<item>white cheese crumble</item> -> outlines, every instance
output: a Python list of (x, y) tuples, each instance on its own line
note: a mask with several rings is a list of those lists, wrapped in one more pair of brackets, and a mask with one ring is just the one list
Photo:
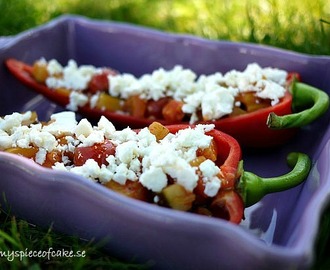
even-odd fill
[(109, 77), (109, 94), (118, 97), (125, 99), (132, 95), (140, 95), (141, 98), (157, 100), (163, 97), (169, 96), (184, 103), (182, 111), (191, 115), (190, 123), (194, 123), (197, 119), (196, 114), (200, 109), (204, 120), (209, 120), (218, 119), (231, 113), (235, 105), (235, 98), (240, 92), (254, 91), (259, 98), (271, 100), (272, 105), (276, 105), (285, 93), (285, 84), (287, 73), (286, 71), (273, 68), (261, 68), (257, 63), (252, 63), (242, 72), (235, 70), (230, 71), (223, 75), (219, 72), (209, 75), (202, 75), (198, 78), (194, 72), (181, 66), (175, 66), (172, 70), (166, 71), (161, 68), (155, 71), (151, 75), (147, 74), (137, 78), (130, 74), (126, 74)]
[(36, 163), (41, 164), (43, 164), (44, 163), (46, 159), (46, 155), (47, 153), (46, 149), (42, 148), (39, 148), (39, 150), (36, 155)]
[[(105, 117), (101, 117), (97, 125), (93, 126), (87, 119), (82, 119), (77, 123), (74, 112), (63, 112), (52, 115), (49, 123), (43, 124), (39, 123), (26, 125), (22, 123), (31, 117), (30, 113), (23, 114), (15, 113), (0, 119), (0, 150), (12, 147), (20, 147), (24, 148), (37, 147), (38, 151), (34, 160), (41, 165), (45, 162), (47, 153), (54, 151), (62, 152), (62, 161), (54, 164), (53, 169), (69, 171), (97, 182), (106, 183), (110, 181), (114, 181), (120, 184), (125, 184), (127, 180), (138, 181), (146, 188), (157, 193), (167, 186), (169, 177), (188, 191), (193, 191), (201, 177), (205, 185), (205, 194), (211, 197), (216, 195), (221, 186), (220, 169), (213, 161), (207, 160), (201, 163), (199, 167), (191, 167), (190, 162), (195, 159), (197, 150), (208, 148), (213, 138), (205, 133), (214, 129), (214, 124), (202, 125), (197, 125), (193, 128), (188, 128), (181, 130), (174, 134), (168, 134), (164, 139), (157, 141), (155, 136), (151, 133), (148, 128), (144, 128), (137, 132), (129, 128), (122, 130), (116, 130), (112, 123)], [(92, 146), (108, 139), (115, 147), (115, 154), (109, 154), (106, 158), (107, 164), (98, 164), (94, 159), (88, 159), (82, 166), (75, 166), (63, 152), (73, 152), (79, 147)], [(59, 142), (58, 138), (64, 136), (66, 140), (64, 145)]]
[(153, 192), (161, 192), (163, 188), (167, 187), (167, 177), (163, 170), (159, 167), (156, 167), (150, 166), (148, 170), (141, 175), (139, 180), (143, 186), (149, 187)]
[(43, 127), (43, 130), (57, 136), (62, 135), (68, 135), (72, 134), (73, 131), (77, 124), (76, 117), (74, 112), (67, 111), (63, 111), (65, 112), (62, 112), (51, 115), (50, 120), (51, 120), (49, 124)]
[(206, 160), (200, 164), (199, 168), (202, 173), (203, 177), (202, 179), (205, 185), (205, 194), (206, 194), (211, 197), (215, 196), (220, 188), (221, 184), (221, 182), (217, 176), (220, 172), (220, 171), (219, 167), (214, 164), (211, 160)]
[[(202, 113), (203, 120), (214, 120), (230, 114), (235, 106), (239, 105), (235, 102), (235, 98), (239, 93), (248, 92), (255, 92), (256, 96), (262, 99), (269, 99), (272, 106), (276, 105), (285, 93), (285, 84), (287, 75), (286, 71), (280, 69), (267, 67), (263, 68), (256, 63), (250, 63), (243, 71), (231, 70), (224, 74), (218, 72), (208, 75), (203, 74), (198, 77), (192, 70), (186, 69), (179, 65), (174, 66), (171, 70), (158, 69), (149, 74), (146, 74), (138, 78), (131, 74), (126, 73), (108, 76), (109, 84), (109, 95), (125, 99), (138, 94), (142, 99), (151, 100), (158, 100), (164, 97), (171, 97), (176, 100), (183, 102), (182, 111), (190, 116), (190, 123), (195, 123), (198, 119), (198, 112)], [(97, 94), (88, 98), (83, 91), (87, 88), (87, 84), (94, 74), (99, 73), (101, 69), (91, 66), (83, 65), (79, 67), (74, 60), (69, 60), (67, 66), (63, 67), (55, 60), (53, 59), (48, 62), (47, 68), (50, 76), (46, 81), (47, 86), (51, 88), (59, 88), (64, 87), (72, 91), (70, 95), (70, 102), (67, 106), (67, 109), (75, 111), (80, 107), (85, 105), (89, 102), (91, 107), (94, 108), (98, 98)], [(43, 58), (38, 61), (47, 64), (46, 60)], [(64, 74), (59, 77), (58, 74)]]
[(73, 60), (69, 60), (67, 66), (63, 67), (59, 64), (56, 60), (52, 59), (47, 67), (47, 71), (48, 71), (50, 75), (62, 74), (62, 76), (58, 76), (50, 77), (46, 79), (46, 83), (48, 87), (56, 89), (57, 88), (67, 88), (74, 91), (86, 89), (89, 82), (92, 76), (100, 70), (90, 65), (82, 65), (78, 67), (77, 63)]
[(27, 113), (21, 114), (16, 112), (10, 115), (6, 115), (6, 116), (2, 118), (0, 116), (0, 128), (2, 131), (9, 132), (13, 129), (17, 127), (21, 126), (22, 122), (23, 122), (31, 118), (31, 113), (29, 110)]
[(80, 107), (81, 107), (87, 104), (89, 100), (87, 96), (85, 94), (74, 91), (72, 91), (71, 93), (70, 91), (69, 101), (70, 101), (66, 108), (73, 111), (77, 111), (79, 106)]

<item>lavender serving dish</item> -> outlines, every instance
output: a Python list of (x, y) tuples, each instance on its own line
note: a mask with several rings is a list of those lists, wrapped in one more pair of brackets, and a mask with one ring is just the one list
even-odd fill
[[(300, 151), (309, 154), (313, 161), (313, 167), (307, 180), (296, 188), (283, 192), (269, 195), (257, 204), (246, 209), (246, 219), (238, 226), (225, 221), (166, 209), (124, 197), (76, 175), (43, 168), (24, 158), (0, 152), (0, 177), (1, 207), (9, 207), (13, 213), (35, 224), (46, 227), (52, 224), (55, 230), (88, 239), (105, 240), (105, 248), (113, 255), (143, 263), (150, 262), (155, 269), (308, 269), (312, 264), (314, 257), (314, 246), (322, 212), (329, 203), (330, 193), (330, 143), (329, 112), (320, 119), (301, 130), (294, 140), (281, 147), (264, 151), (243, 150), (244, 169), (266, 177), (285, 173), (288, 169), (285, 160), (287, 154), (292, 151)], [(73, 58), (80, 64), (92, 64), (98, 66), (110, 66), (122, 72), (129, 72), (138, 76), (160, 67), (171, 68), (177, 63), (198, 73), (226, 72), (231, 69), (243, 69), (248, 63), (256, 62), (263, 66), (271, 66), (301, 73), (303, 81), (330, 93), (330, 56), (311, 56), (259, 45), (221, 41), (211, 41), (191, 36), (169, 34), (154, 30), (120, 23), (92, 20), (83, 17), (66, 15), (58, 18), (42, 26), (22, 33), (16, 36), (0, 38), (0, 63), (11, 57), (30, 63), (41, 57), (58, 59), (62, 64)], [(47, 120), (52, 113), (63, 110), (25, 87), (15, 79), (2, 64), (0, 71), (0, 116), (17, 111), (36, 110), (42, 120)]]

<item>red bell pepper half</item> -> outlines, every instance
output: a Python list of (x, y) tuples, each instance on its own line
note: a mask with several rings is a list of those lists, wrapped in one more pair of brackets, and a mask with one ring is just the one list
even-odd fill
[[(196, 157), (202, 157), (205, 161), (210, 155), (215, 164), (220, 168), (220, 172), (218, 176), (221, 182), (219, 191), (212, 198), (205, 194), (205, 186), (199, 177), (196, 187), (190, 192), (185, 191), (181, 192), (183, 187), (180, 185), (179, 196), (176, 192), (170, 192), (172, 201), (179, 200), (184, 206), (187, 196), (189, 201), (189, 207), (186, 209), (172, 207), (165, 191), (169, 187), (178, 187), (178, 185), (173, 185), (175, 179), (168, 179), (170, 184), (158, 193), (154, 193), (141, 185), (138, 181), (128, 181), (124, 184), (119, 184), (114, 181), (109, 181), (104, 184), (106, 187), (130, 197), (153, 203), (153, 199), (155, 195), (164, 197), (164, 203), (160, 205), (191, 212), (224, 219), (236, 224), (240, 223), (244, 216), (244, 208), (250, 206), (257, 202), (269, 193), (282, 191), (299, 185), (307, 176), (311, 166), (311, 162), (308, 156), (302, 153), (290, 153), (288, 157), (288, 163), (292, 170), (285, 175), (271, 178), (262, 178), (252, 173), (243, 170), (242, 153), (240, 145), (233, 137), (218, 130), (213, 129), (205, 133), (213, 138), (211, 147), (196, 151)], [(66, 154), (66, 156), (70, 161), (71, 166), (82, 166), (87, 161), (91, 159), (97, 162), (100, 166), (104, 165), (107, 166), (107, 156), (116, 154), (116, 145), (106, 138), (103, 142), (88, 146), (76, 147), (74, 151)], [(0, 148), (3, 151), (24, 156), (30, 158), (35, 159), (36, 152), (38, 152), (38, 146), (33, 146), (28, 148), (10, 147), (0, 144)], [(57, 162), (61, 162), (62, 158), (62, 154), (58, 150), (54, 150), (47, 153), (45, 160), (42, 166), (51, 167)], [(171, 125), (163, 127), (167, 129), (167, 133), (176, 133), (180, 130), (190, 128), (190, 125)], [(37, 122), (33, 117), (33, 121), (23, 125), (29, 125)], [(151, 126), (149, 126), (149, 131), (157, 137), (156, 132), (152, 132)], [(211, 151), (212, 155), (208, 153), (203, 151)], [(65, 143), (66, 139), (60, 142)]]
[[(243, 166), (243, 162), (241, 158), (241, 149), (236, 139), (229, 135), (215, 129), (207, 133), (207, 134), (213, 137), (219, 150), (218, 152), (217, 165), (222, 169), (224, 179), (221, 190), (211, 203), (210, 207), (217, 210), (213, 213), (222, 213), (221, 217), (237, 224), (244, 218), (244, 208), (251, 206), (261, 200), (267, 194), (286, 190), (294, 187), (302, 183), (308, 175), (311, 167), (311, 160), (306, 154), (295, 152), (290, 153), (287, 157), (287, 163), (292, 170), (285, 175), (269, 178), (263, 178), (250, 172), (244, 171)], [(179, 129), (188, 128), (184, 125), (167, 126), (171, 133), (177, 132)]]
[[(242, 146), (251, 147), (269, 147), (283, 144), (293, 137), (298, 128), (309, 124), (325, 113), (329, 105), (329, 97), (325, 92), (295, 80), (293, 74), (288, 75), (288, 82), (291, 86), (278, 104), (240, 115), (222, 118), (214, 121), (208, 121), (214, 124), (216, 128), (231, 135), (238, 140)], [(46, 87), (45, 84), (39, 83), (31, 76), (33, 67), (15, 59), (7, 59), (6, 65), (10, 72), (20, 81), (25, 85), (49, 99), (57, 104), (65, 107), (69, 102), (69, 98), (68, 93), (53, 90)], [(155, 120), (167, 126), (174, 123), (163, 119), (154, 119), (144, 118), (138, 115), (134, 116), (90, 107), (86, 105), (78, 108), (78, 112), (90, 119), (98, 119), (102, 114), (119, 127), (124, 127), (129, 126), (133, 128), (141, 128), (149, 125)], [(201, 121), (197, 123), (207, 123)]]

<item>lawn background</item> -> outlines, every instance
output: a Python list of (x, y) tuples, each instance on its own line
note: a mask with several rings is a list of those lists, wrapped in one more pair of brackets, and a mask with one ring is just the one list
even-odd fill
[(46, 22), (62, 14), (78, 14), (92, 18), (108, 20), (121, 21), (150, 27), (169, 32), (191, 34), (210, 39), (221, 39), (235, 41), (244, 41), (269, 45), (305, 53), (330, 55), (330, 1), (326, 0), (250, 0), (152, 0), (54, 0), (50, 1), (46, 0), (0, 0), (0, 36), (13, 35)]
[[(330, 55), (330, 0), (322, 0), (307, 1), (301, 0), (222, 0), (121, 0), (51, 0), (0, 0), (0, 36), (10, 36), (45, 23), (63, 14), (77, 14), (96, 19), (119, 21), (155, 28), (166, 32), (190, 34), (199, 36), (207, 39), (220, 40), (241, 41), (262, 44), (313, 55)], [(51, 228), (39, 228), (29, 224), (23, 220), (18, 220), (10, 214), (2, 211), (0, 215), (0, 251), (27, 250), (46, 250), (50, 247), (58, 249), (86, 250), (86, 258), (54, 258), (47, 260), (40, 258), (26, 258), (22, 260), (16, 259), (12, 262), (4, 257), (0, 257), (1, 269), (105, 269), (147, 269), (148, 265), (138, 265), (133, 262), (123, 262), (102, 252), (101, 243), (84, 243), (73, 237), (63, 235), (53, 232)], [(326, 210), (322, 218), (319, 239), (316, 246), (317, 259), (312, 269), (330, 269), (330, 260), (327, 255), (330, 223), (330, 211)]]

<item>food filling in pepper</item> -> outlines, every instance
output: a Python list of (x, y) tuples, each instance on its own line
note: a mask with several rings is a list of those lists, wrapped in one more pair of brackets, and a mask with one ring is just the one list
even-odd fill
[(133, 130), (129, 127), (118, 131), (107, 118), (102, 116), (95, 127), (85, 118), (77, 122), (75, 113), (70, 111), (53, 114), (49, 122), (39, 122), (36, 113), (29, 111), (25, 113), (14, 113), (0, 118), (0, 150), (30, 158), (40, 165), (58, 170), (67, 171), (80, 175), (113, 190), (133, 198), (171, 208), (225, 219), (238, 224), (244, 216), (244, 206), (248, 206), (258, 201), (267, 193), (280, 191), (297, 185), (307, 177), (310, 167), (310, 161), (306, 155), (299, 153), (290, 154), (289, 166), (294, 167), (292, 171), (282, 177), (263, 179), (251, 173), (244, 172), (241, 165), (241, 150), (236, 140), (230, 136), (215, 129), (213, 124), (200, 124), (195, 126), (181, 125), (164, 126), (158, 122), (154, 122), (148, 127), (138, 130)]
[(55, 59), (47, 61), (43, 58), (34, 63), (32, 73), (33, 77), (39, 82), (44, 83), (54, 91), (67, 92), (70, 98), (67, 108), (74, 111), (87, 104), (92, 108), (113, 111), (120, 111), (136, 117), (156, 119), (162, 119), (174, 123), (184, 121), (192, 123), (219, 119), (223, 117), (239, 115), (278, 104), (285, 94), (288, 75), (286, 71), (274, 68), (262, 68), (256, 63), (249, 64), (244, 71), (233, 70), (223, 74), (219, 72), (209, 75), (202, 75), (198, 76), (191, 70), (178, 65), (170, 70), (160, 68), (149, 74), (144, 75), (138, 78), (131, 74), (125, 73), (121, 74), (108, 68), (99, 68), (89, 65), (78, 66), (74, 60), (69, 60), (67, 65), (63, 66)]
[(69, 60), (67, 66), (63, 66), (56, 60), (47, 61), (42, 58), (31, 65), (15, 59), (10, 58), (5, 61), (8, 70), (22, 83), (52, 101), (72, 111), (76, 111), (88, 119), (97, 121), (101, 116), (105, 116), (118, 128), (129, 126), (134, 129), (149, 126), (154, 120), (164, 125), (181, 123), (190, 124), (210, 123), (214, 124), (215, 128), (233, 136), (244, 147), (271, 147), (283, 144), (292, 138), (300, 127), (308, 125), (320, 117), (327, 111), (329, 104), (329, 97), (324, 91), (300, 82), (299, 74), (274, 68), (262, 68), (256, 63), (249, 64), (244, 71), (233, 70), (223, 74), (218, 72), (210, 75), (202, 75), (198, 76), (191, 70), (176, 65), (172, 70), (159, 69), (138, 78), (130, 74), (121, 74), (109, 68), (99, 68), (89, 65), (78, 66), (74, 60)]

